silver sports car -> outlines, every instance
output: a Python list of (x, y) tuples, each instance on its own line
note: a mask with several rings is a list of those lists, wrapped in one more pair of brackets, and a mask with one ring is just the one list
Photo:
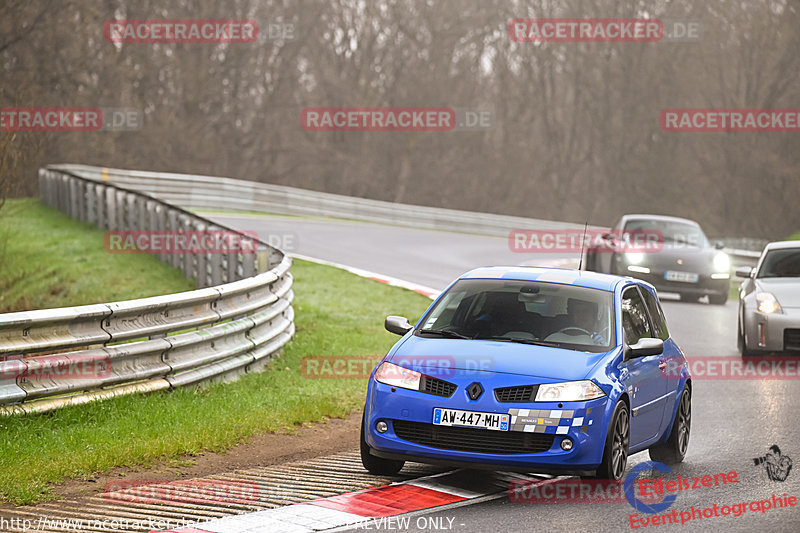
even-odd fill
[(740, 352), (744, 356), (756, 354), (760, 352), (800, 351), (800, 240), (769, 243), (763, 251), (755, 268), (744, 267), (736, 270), (737, 275), (746, 278), (739, 291), (738, 344)]

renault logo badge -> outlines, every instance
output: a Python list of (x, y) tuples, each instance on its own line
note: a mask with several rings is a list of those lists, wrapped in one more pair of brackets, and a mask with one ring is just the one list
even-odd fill
[(468, 386), (466, 390), (468, 395), (471, 400), (477, 400), (481, 396), (484, 391), (479, 382), (474, 382)]

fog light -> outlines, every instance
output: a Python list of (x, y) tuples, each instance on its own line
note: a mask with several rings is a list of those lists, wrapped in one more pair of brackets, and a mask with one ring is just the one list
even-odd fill
[(388, 426), (385, 421), (380, 421), (376, 423), (376, 430), (380, 433), (384, 433), (388, 430)]
[(573, 445), (572, 439), (566, 438), (561, 441), (561, 447), (564, 451), (568, 451), (572, 449)]

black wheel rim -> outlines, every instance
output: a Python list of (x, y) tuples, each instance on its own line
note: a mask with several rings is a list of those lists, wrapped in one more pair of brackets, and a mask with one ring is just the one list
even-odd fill
[(680, 454), (684, 455), (687, 451), (690, 433), (691, 421), (691, 401), (688, 391), (684, 391), (679, 408), (678, 419), (678, 446)]
[(629, 424), (627, 414), (627, 410), (622, 409), (618, 416), (615, 425), (612, 444), (612, 451), (611, 459), (612, 473), (615, 479), (620, 479), (624, 473), (626, 467), (629, 439)]

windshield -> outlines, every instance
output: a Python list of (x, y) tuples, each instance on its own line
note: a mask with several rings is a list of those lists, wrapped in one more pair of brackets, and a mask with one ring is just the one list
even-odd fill
[(594, 352), (605, 352), (615, 345), (615, 329), (613, 325), (613, 294), (607, 291), (554, 283), (508, 280), (458, 280), (421, 321), (415, 334), (425, 337), (446, 337), (476, 339), (485, 339), (541, 345)]
[(766, 254), (758, 273), (757, 278), (781, 278), (800, 277), (800, 248), (789, 248), (787, 249), (778, 249), (770, 251)]
[(655, 233), (657, 242), (661, 242), (703, 248), (710, 247), (706, 237), (702, 231), (698, 226), (681, 222), (647, 219), (637, 219), (626, 222), (623, 232), (640, 232)]

